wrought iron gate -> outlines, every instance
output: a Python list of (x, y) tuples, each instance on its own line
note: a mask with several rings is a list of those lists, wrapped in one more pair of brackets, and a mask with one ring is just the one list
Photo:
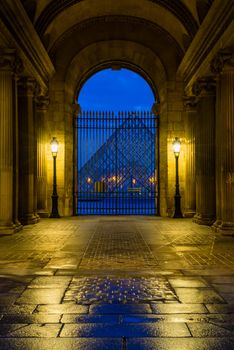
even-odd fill
[(75, 197), (76, 215), (153, 215), (157, 214), (158, 180), (157, 172), (158, 126), (158, 117), (151, 112), (121, 112), (117, 114), (110, 112), (90, 112), (86, 111), (78, 114), (75, 123), (75, 127), (77, 146), (76, 161), (78, 165), (76, 171)]

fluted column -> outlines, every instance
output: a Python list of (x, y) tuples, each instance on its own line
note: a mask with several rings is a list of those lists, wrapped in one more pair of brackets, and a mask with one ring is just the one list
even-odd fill
[(196, 213), (194, 217), (194, 221), (199, 224), (210, 225), (214, 224), (216, 211), (215, 198), (215, 81), (211, 78), (205, 78), (199, 80), (194, 86), (194, 93), (199, 96), (197, 121), (196, 122), (196, 141), (195, 145), (196, 161)]
[(47, 178), (46, 155), (46, 140), (46, 125), (45, 121), (47, 110), (48, 110), (49, 100), (48, 96), (41, 96), (36, 97), (36, 129), (37, 151), (37, 175), (36, 179), (37, 185), (37, 212), (40, 217), (48, 217), (49, 213), (47, 207)]
[(234, 53), (227, 50), (222, 50), (215, 57), (211, 64), (211, 71), (216, 74), (218, 78), (217, 95), (217, 106), (216, 129), (216, 178), (217, 184), (216, 201), (217, 219), (213, 226), (214, 229), (225, 235), (234, 235)]
[(34, 107), (33, 103), (35, 84), (34, 80), (26, 77), (21, 79), (18, 84), (19, 104), (19, 216), (20, 222), (24, 225), (37, 223), (37, 219), (35, 215), (34, 201), (35, 183), (35, 141), (34, 118)]
[(186, 170), (185, 183), (184, 206), (184, 217), (192, 217), (195, 215), (196, 207), (196, 194), (195, 171), (195, 126), (197, 115), (197, 99), (194, 97), (185, 97), (184, 102), (186, 108), (185, 127), (186, 149)]
[(13, 92), (14, 84), (14, 73), (16, 58), (14, 49), (1, 49), (0, 52), (0, 199), (0, 233), (8, 234), (9, 233), (15, 232), (16, 228), (14, 221), (14, 201), (13, 193), (14, 159), (14, 135), (13, 131), (14, 117), (14, 90)]

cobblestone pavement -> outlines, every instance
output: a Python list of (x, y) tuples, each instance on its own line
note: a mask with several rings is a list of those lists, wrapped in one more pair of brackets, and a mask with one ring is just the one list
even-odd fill
[(28, 226), (22, 231), (10, 236), (0, 236), (0, 350), (71, 350), (75, 349), (100, 350), (130, 349), (188, 350), (234, 350), (234, 238), (221, 236), (207, 227), (196, 225), (189, 219), (178, 219), (151, 217), (79, 217), (63, 219), (44, 219), (35, 226)]

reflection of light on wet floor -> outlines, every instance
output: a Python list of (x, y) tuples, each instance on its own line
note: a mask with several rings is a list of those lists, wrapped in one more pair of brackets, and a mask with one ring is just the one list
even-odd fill
[(77, 304), (86, 304), (113, 303), (117, 304), (154, 302), (173, 301), (177, 301), (176, 295), (174, 293), (171, 289), (168, 282), (162, 278), (149, 277), (127, 278), (129, 279), (111, 277), (101, 278), (92, 278), (85, 277), (83, 278), (75, 277), (70, 285), (68, 290), (65, 295), (64, 301), (76, 301)]

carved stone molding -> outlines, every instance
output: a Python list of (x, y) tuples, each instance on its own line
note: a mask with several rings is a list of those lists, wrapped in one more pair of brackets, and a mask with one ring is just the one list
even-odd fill
[(14, 49), (0, 48), (0, 70), (4, 70), (14, 72), (12, 73), (18, 74), (22, 73), (23, 69), (24, 69), (23, 66), (22, 60), (16, 55), (16, 50)]
[(75, 117), (77, 117), (78, 113), (82, 112), (81, 111), (81, 107), (79, 103), (78, 105), (75, 101), (71, 106), (72, 115)]
[(50, 102), (49, 97), (48, 95), (42, 96), (44, 95), (40, 95), (35, 97), (36, 106), (37, 110), (42, 110), (46, 111), (48, 108)]
[(36, 88), (36, 81), (32, 78), (27, 77), (23, 77), (18, 81), (19, 95), (22, 96), (33, 96), (35, 94)]
[(211, 72), (214, 74), (221, 74), (226, 66), (228, 70), (229, 69), (234, 69), (234, 51), (231, 51), (226, 49), (224, 50), (220, 50), (215, 56), (211, 62), (210, 67)]
[(199, 97), (206, 96), (215, 95), (216, 91), (216, 80), (211, 77), (207, 77), (199, 79), (193, 84), (192, 88), (192, 92), (195, 96)]
[(196, 110), (197, 105), (198, 101), (198, 98), (195, 96), (184, 96), (183, 99), (184, 106), (186, 107), (186, 110)]

